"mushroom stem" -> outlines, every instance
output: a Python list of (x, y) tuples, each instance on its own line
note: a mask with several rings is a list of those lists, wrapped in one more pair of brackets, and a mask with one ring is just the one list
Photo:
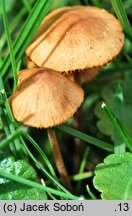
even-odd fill
[(59, 146), (56, 136), (55, 131), (51, 129), (48, 129), (48, 135), (51, 146), (54, 156), (57, 168), (61, 178), (63, 185), (70, 191), (72, 191), (72, 188), (70, 183), (69, 180), (68, 174), (63, 160), (61, 152)]

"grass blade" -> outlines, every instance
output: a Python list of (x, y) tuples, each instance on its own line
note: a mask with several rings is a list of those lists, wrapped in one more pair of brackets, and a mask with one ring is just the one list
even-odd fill
[(74, 176), (70, 176), (70, 180), (75, 181), (79, 181), (80, 182), (82, 180), (90, 178), (94, 175), (92, 171), (88, 171), (90, 172), (85, 172), (73, 175)]
[[(0, 76), (0, 96), (3, 101), (4, 105), (6, 109), (5, 110), (5, 115), (4, 113), (5, 117), (4, 117), (6, 120), (5, 119), (6, 123), (6, 124), (2, 126), (5, 128), (5, 132), (9, 135), (10, 131), (12, 135), (13, 134), (14, 134), (16, 130), (15, 129), (14, 125), (13, 124), (15, 121), (11, 110), (9, 105), (6, 93), (4, 87), (3, 81), (1, 75)], [(14, 146), (13, 148), (13, 145), (10, 145), (13, 151), (14, 148), (14, 150), (14, 152), (17, 159), (17, 154), (21, 157), (23, 157), (23, 152), (21, 150), (21, 144), (19, 139), (18, 138), (14, 140)], [(15, 152), (16, 150), (16, 154)]]
[(37, 151), (38, 151), (39, 155), (41, 155), (42, 158), (45, 164), (46, 164), (50, 171), (53, 176), (57, 179), (57, 177), (53, 168), (51, 164), (48, 159), (44, 153), (34, 140), (32, 139), (28, 133), (24, 132), (23, 131), (23, 135), (27, 138), (26, 139), (30, 141)]
[(3, 61), (2, 54), (2, 47), (0, 45), (0, 69)]
[(113, 124), (116, 129), (118, 130), (124, 141), (126, 145), (129, 149), (132, 153), (132, 141), (128, 134), (127, 133), (125, 129), (125, 127), (124, 129), (120, 122), (114, 115), (110, 110), (108, 106), (103, 102), (102, 104), (102, 108), (103, 110), (109, 118)]
[(78, 138), (88, 143), (100, 148), (110, 152), (113, 152), (114, 149), (113, 146), (105, 142), (93, 137), (81, 132), (69, 127), (62, 125), (64, 126), (60, 126), (55, 129), (58, 129), (73, 136)]
[(26, 0), (22, 0), (23, 4), (25, 7), (28, 13), (30, 13), (31, 9), (32, 9), (31, 6), (30, 2)]
[[(7, 137), (10, 136), (11, 133), (10, 132), (8, 125), (7, 117), (7, 113), (6, 110), (0, 107), (0, 113), (1, 119), (3, 126), (3, 127), (5, 134)], [(17, 154), (16, 149), (14, 143), (15, 142), (11, 142), (10, 144), (9, 142), (9, 145), (13, 155), (16, 157), (14, 158), (17, 158)]]
[[(123, 104), (124, 100), (122, 88), (120, 84), (119, 83), (116, 89), (115, 95), (113, 100), (114, 108), (114, 113), (117, 118), (122, 122), (124, 122), (123, 108)], [(119, 132), (118, 134), (116, 128), (114, 128), (114, 152), (117, 154), (124, 154), (125, 152), (125, 145), (124, 141), (123, 141), (121, 136)]]
[(46, 169), (44, 169), (42, 164), (38, 161), (36, 159), (30, 151), (24, 141), (21, 139), (22, 143), (24, 146), (27, 152), (30, 157), (34, 162), (39, 169), (53, 182), (56, 186), (62, 190), (67, 194), (71, 194), (67, 189), (63, 187), (60, 183), (49, 174)]
[(97, 198), (96, 197), (90, 189), (89, 185), (87, 185), (86, 188), (89, 195), (92, 199), (93, 200), (97, 200)]
[(19, 183), (24, 184), (31, 187), (34, 187), (43, 191), (59, 196), (64, 197), (66, 199), (76, 200), (80, 198), (71, 194), (67, 194), (63, 192), (47, 187), (37, 183), (23, 178), (19, 176), (14, 175), (6, 172), (0, 171), (0, 176), (4, 178), (12, 180)]
[(132, 28), (130, 23), (127, 17), (123, 4), (122, 0), (117, 0), (119, 1), (115, 0), (111, 0), (112, 5), (115, 12), (118, 18), (121, 23), (124, 30), (128, 36), (132, 39)]
[[(17, 31), (17, 28), (22, 19), (26, 13), (26, 9), (24, 8), (22, 8), (19, 12), (13, 19), (9, 24), (9, 30), (11, 35), (12, 33), (16, 28)], [(5, 33), (4, 31), (0, 39), (0, 49), (2, 49), (4, 47), (6, 39)]]
[(10, 62), (11, 60), (13, 74), (14, 82), (13, 90), (15, 90), (17, 86), (17, 70), (16, 66), (15, 57), (13, 49), (13, 47), (10, 34), (9, 32), (9, 28), (7, 27), (9, 27), (8, 20), (5, 7), (5, 0), (1, 0), (2, 8), (2, 13), (4, 25), (5, 31), (6, 36), (9, 49), (10, 57)]
[[(5, 90), (6, 89), (2, 89), (2, 91), (0, 86), (0, 94), (1, 98), (3, 101), (5, 107), (8, 114), (8, 116), (12, 123), (13, 121), (14, 123), (14, 118), (12, 114), (12, 112), (9, 105), (7, 97)], [(1, 76), (0, 75), (0, 84), (2, 80)]]
[(14, 141), (14, 139), (18, 138), (21, 134), (21, 132), (19, 131), (15, 131), (14, 133), (8, 136), (6, 137), (8, 138), (6, 138), (0, 142), (0, 149), (2, 149), (6, 147), (8, 145), (9, 145), (10, 142)]
[[(88, 147), (87, 147), (84, 153), (81, 164), (79, 170), (79, 174), (80, 176), (84, 176), (83, 172), (84, 172), (87, 162), (87, 159), (90, 152), (90, 148)], [(78, 194), (80, 189), (81, 183), (81, 181), (79, 181), (76, 188), (77, 194)], [(88, 175), (88, 172), (87, 173)]]
[[(31, 11), (28, 18), (27, 19), (19, 35), (19, 36), (15, 42), (13, 47), (14, 49), (14, 53), (16, 56), (16, 63), (18, 63), (20, 59), (23, 55), (25, 51), (25, 50), (31, 41), (40, 24), (44, 17), (48, 12), (50, 8), (50, 7), (54, 0), (38, 0)], [(3, 62), (2, 66), (1, 67), (2, 75), (4, 78), (7, 73), (8, 68), (9, 70), (10, 62), (9, 55), (8, 55)]]

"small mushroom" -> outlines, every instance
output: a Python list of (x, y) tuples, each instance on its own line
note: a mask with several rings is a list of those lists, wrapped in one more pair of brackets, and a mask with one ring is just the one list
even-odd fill
[[(15, 119), (24, 124), (28, 126), (39, 128), (50, 128), (57, 125), (61, 124), (65, 122), (70, 118), (71, 118), (81, 104), (83, 100), (83, 91), (81, 87), (67, 78), (61, 74), (51, 69), (41, 68), (34, 68), (32, 69), (28, 69), (21, 71), (18, 75), (19, 85), (15, 92), (11, 95), (9, 99), (9, 103)], [(48, 134), (53, 151), (55, 158), (57, 167), (62, 179), (63, 184), (68, 188), (71, 188), (67, 177), (67, 172), (60, 152), (58, 143), (56, 138), (55, 133), (52, 129), (48, 129)]]
[[(98, 72), (101, 67), (105, 65), (117, 56), (121, 50), (123, 46), (124, 40), (124, 34), (121, 25), (117, 19), (111, 14), (105, 10), (100, 8), (89, 6), (75, 6), (73, 7), (66, 7), (58, 9), (48, 14), (41, 24), (35, 36), (26, 51), (27, 56), (37, 65), (40, 67), (44, 67), (51, 68), (60, 72), (60, 73), (65, 72), (65, 73), (79, 71), (79, 74), (85, 70), (85, 80), (86, 78), (86, 70), (92, 79)], [(79, 78), (82, 79), (84, 83), (84, 78)], [(87, 76), (88, 80), (90, 78)]]

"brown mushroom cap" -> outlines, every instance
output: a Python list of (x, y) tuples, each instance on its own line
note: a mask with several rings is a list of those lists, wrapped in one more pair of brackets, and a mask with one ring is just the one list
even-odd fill
[[(55, 126), (65, 122), (75, 113), (77, 109), (81, 104), (83, 100), (83, 91), (81, 87), (67, 78), (61, 74), (50, 69), (40, 68), (35, 68), (31, 70), (29, 69), (21, 71), (19, 75), (20, 84), (17, 89), (9, 99), (9, 103), (13, 113), (14, 118), (26, 125), (39, 128), (47, 128)], [(23, 81), (21, 78), (23, 75)]]
[(123, 46), (124, 40), (124, 34), (121, 26), (118, 20), (111, 14), (105, 10), (99, 8), (88, 6), (81, 6), (77, 7), (67, 7), (55, 10), (48, 15), (43, 21), (39, 28), (39, 29), (30, 45), (29, 46), (26, 51), (27, 56), (37, 65), (41, 67), (46, 67), (51, 68), (60, 72), (64, 72), (79, 70), (90, 69), (98, 67), (105, 65), (118, 55), (121, 50)]

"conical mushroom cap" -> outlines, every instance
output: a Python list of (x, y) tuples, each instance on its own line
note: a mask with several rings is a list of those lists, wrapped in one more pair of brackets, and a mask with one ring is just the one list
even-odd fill
[[(75, 113), (77, 109), (81, 104), (83, 100), (83, 91), (81, 87), (67, 78), (61, 74), (50, 69), (40, 68), (36, 68), (31, 70), (30, 69), (24, 70), (19, 74), (25, 77), (16, 90), (9, 99), (9, 103), (13, 113), (14, 118), (26, 125), (39, 128), (47, 128), (55, 126), (65, 122)], [(25, 76), (30, 73), (30, 76)]]
[(46, 67), (51, 68), (60, 72), (64, 72), (79, 70), (96, 68), (105, 65), (118, 55), (121, 50), (123, 46), (124, 40), (124, 36), (123, 31), (121, 25), (117, 19), (111, 14), (105, 10), (99, 8), (87, 6), (81, 6), (77, 7), (71, 7), (59, 9), (52, 12), (45, 18), (39, 28), (39, 29), (30, 45), (29, 46), (26, 51), (27, 56), (37, 65), (41, 67)]

